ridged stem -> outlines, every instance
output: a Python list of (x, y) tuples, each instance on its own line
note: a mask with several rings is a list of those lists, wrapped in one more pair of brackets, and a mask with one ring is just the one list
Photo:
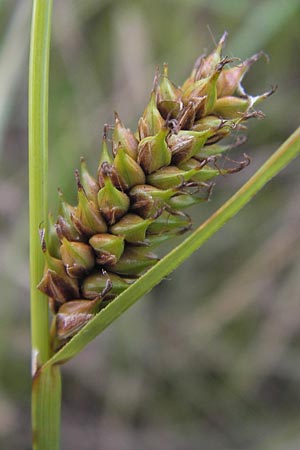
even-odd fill
[(35, 288), (42, 277), (44, 261), (39, 238), (39, 226), (46, 227), (48, 207), (47, 203), (48, 153), (48, 98), (49, 58), (52, 0), (34, 0), (33, 4), (30, 55), (29, 72), (29, 199), (30, 259), (31, 319), (32, 357), (33, 388), (32, 401), (33, 449), (38, 450), (59, 450), (60, 395), (60, 374), (58, 369), (50, 367), (46, 370), (38, 370), (50, 358), (48, 301), (46, 297)]
[(49, 358), (48, 303), (46, 297), (35, 288), (43, 275), (44, 260), (39, 237), (39, 226), (46, 226), (48, 207), (47, 203), (48, 171), (48, 83), (49, 61), (50, 21), (52, 0), (34, 0), (32, 20), (30, 57), (29, 80), (29, 198), (30, 262), (31, 306), (31, 314), (33, 362), (33, 372)]

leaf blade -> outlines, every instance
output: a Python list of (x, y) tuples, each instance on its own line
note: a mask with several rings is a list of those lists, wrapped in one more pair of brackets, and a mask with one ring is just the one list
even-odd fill
[(187, 238), (133, 284), (129, 287), (104, 309), (97, 314), (93, 319), (58, 352), (44, 365), (61, 364), (74, 357), (90, 342), (139, 299), (175, 269), (224, 225), (228, 220), (236, 215), (268, 182), (300, 154), (300, 126), (243, 186), (208, 219), (201, 225)]

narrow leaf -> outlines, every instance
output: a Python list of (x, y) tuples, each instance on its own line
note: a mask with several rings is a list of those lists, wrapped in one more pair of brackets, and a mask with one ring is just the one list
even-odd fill
[(295, 158), (300, 154), (300, 126), (280, 147), (249, 180), (249, 181), (224, 204), (205, 222), (186, 239), (132, 285), (128, 288), (104, 309), (97, 314), (94, 318), (57, 353), (46, 363), (46, 367), (50, 364), (61, 364), (74, 357), (90, 342), (140, 298), (149, 291), (183, 262), (195, 251), (199, 248), (231, 218), (237, 214), (266, 184)]

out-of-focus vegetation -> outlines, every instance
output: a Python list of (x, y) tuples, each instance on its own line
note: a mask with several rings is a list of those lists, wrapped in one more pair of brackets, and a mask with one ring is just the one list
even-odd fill
[[(62, 449), (85, 450), (244, 450), (299, 450), (300, 441), (300, 197), (299, 159), (278, 177), (240, 214), (180, 268), (63, 369), (64, 381)], [(50, 205), (55, 214), (57, 203), (56, 189), (59, 185), (71, 202), (75, 197), (74, 171), (81, 155), (85, 156), (91, 169), (96, 171), (103, 123), (113, 123), (113, 111), (117, 110), (125, 123), (134, 129), (148, 98), (156, 64), (169, 63), (171, 77), (178, 85), (189, 72), (197, 56), (213, 47), (213, 35), (217, 40), (225, 29), (230, 33), (225, 53), (245, 58), (262, 49), (270, 56), (270, 63), (260, 60), (246, 77), (246, 87), (250, 93), (259, 93), (278, 83), (278, 91), (263, 106), (266, 120), (249, 122), (249, 140), (242, 150), (232, 151), (229, 156), (237, 160), (243, 150), (252, 157), (252, 165), (239, 174), (218, 180), (210, 203), (195, 207), (191, 212), (197, 225), (235, 191), (299, 124), (300, 82), (300, 4), (298, 0), (196, 0), (145, 1), (63, 0), (54, 3), (50, 83)], [(1, 254), (0, 353), (0, 447), (9, 450), (30, 449), (30, 369), (28, 265), (27, 134), (27, 66), (31, 4), (30, 0), (3, 0), (0, 4), (0, 243)]]

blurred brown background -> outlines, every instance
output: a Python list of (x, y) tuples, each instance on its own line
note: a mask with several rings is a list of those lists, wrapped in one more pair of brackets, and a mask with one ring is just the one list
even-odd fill
[[(187, 262), (114, 324), (79, 356), (63, 368), (64, 386), (62, 418), (62, 450), (300, 450), (300, 180), (298, 159), (269, 184), (246, 208)], [(156, 64), (169, 63), (171, 77), (178, 85), (187, 76), (197, 56), (213, 47), (212, 33), (217, 40), (225, 29), (230, 32), (225, 54), (245, 58), (262, 49), (270, 55), (270, 63), (261, 60), (254, 66), (245, 81), (248, 92), (255, 94), (267, 90), (271, 84), (278, 84), (278, 92), (261, 106), (266, 115), (266, 120), (249, 122), (249, 140), (243, 148), (252, 158), (252, 164), (242, 173), (218, 180), (211, 203), (193, 208), (194, 224), (199, 224), (239, 187), (299, 124), (300, 84), (300, 0), (175, 0), (156, 1), (54, 0), (50, 82), (49, 156), (50, 160), (50, 206), (55, 214), (57, 205), (56, 190), (59, 185), (70, 202), (75, 198), (74, 171), (82, 154), (86, 157), (90, 168), (96, 171), (103, 123), (112, 121), (116, 109), (127, 126), (134, 128), (147, 102)], [(0, 447), (7, 450), (30, 450), (30, 348), (28, 270), (27, 127), (27, 91), (28, 51), (31, 5), (30, 0), (1, 0), (0, 9), (0, 251), (1, 258), (0, 347)], [(230, 153), (233, 158), (240, 158), (239, 150)]]

